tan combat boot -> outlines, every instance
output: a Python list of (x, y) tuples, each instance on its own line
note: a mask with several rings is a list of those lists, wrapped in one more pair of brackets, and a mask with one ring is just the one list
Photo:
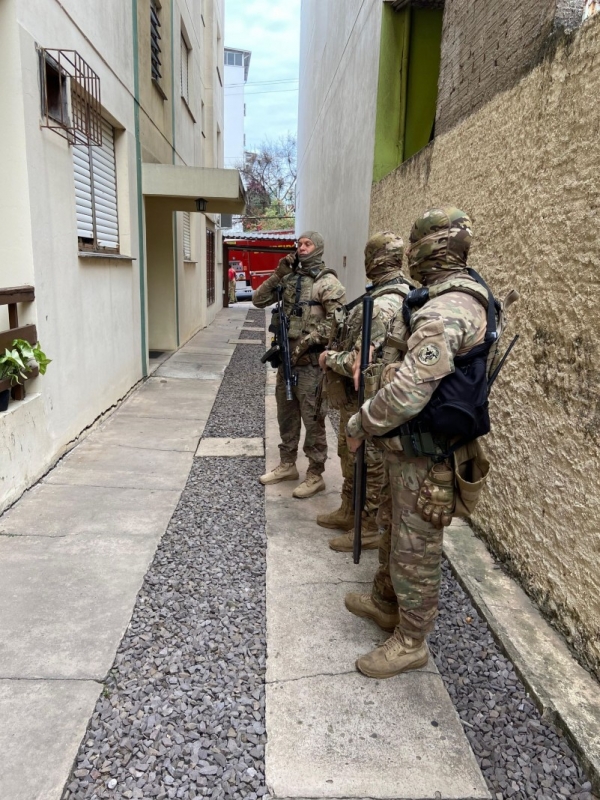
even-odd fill
[(321, 514), (317, 516), (316, 521), (319, 526), (332, 529), (339, 529), (346, 532), (353, 524), (352, 500), (342, 494), (341, 508), (327, 514)]
[(292, 494), (294, 498), (301, 498), (301, 499), (310, 497), (321, 491), (324, 491), (326, 487), (325, 483), (321, 475), (309, 472), (306, 475), (305, 480), (295, 488)]
[(393, 632), (399, 620), (399, 616), (397, 611), (393, 613), (387, 613), (378, 608), (375, 604), (370, 594), (352, 593), (348, 593), (345, 597), (344, 602), (348, 611), (359, 617), (372, 619), (381, 629), (389, 632)]
[[(361, 533), (361, 548), (364, 550), (378, 549), (379, 545), (380, 533), (376, 522), (373, 517), (363, 518)], [(353, 552), (354, 529), (350, 529), (345, 533), (333, 538), (329, 540), (329, 547), (338, 552)]]
[(299, 474), (294, 463), (288, 463), (282, 462), (276, 467), (259, 478), (261, 484), (266, 485), (275, 484), (283, 481), (292, 480), (296, 480), (299, 478)]
[(386, 642), (369, 653), (356, 660), (356, 667), (360, 672), (369, 677), (379, 679), (389, 678), (410, 670), (417, 669), (426, 665), (428, 661), (429, 653), (426, 642), (412, 639), (400, 633), (394, 633)]

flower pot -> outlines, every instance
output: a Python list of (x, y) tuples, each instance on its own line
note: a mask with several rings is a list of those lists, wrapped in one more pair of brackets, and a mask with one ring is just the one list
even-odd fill
[(8, 407), (10, 399), (10, 389), (5, 389), (7, 390), (0, 391), (0, 412), (6, 411)]

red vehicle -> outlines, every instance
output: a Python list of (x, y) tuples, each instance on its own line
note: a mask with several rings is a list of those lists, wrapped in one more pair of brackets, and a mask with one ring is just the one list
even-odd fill
[(233, 266), (237, 274), (236, 295), (238, 299), (250, 299), (252, 292), (271, 275), (277, 266), (280, 259), (296, 247), (295, 233), (291, 231), (272, 231), (270, 232), (244, 232), (229, 236), (223, 240), (224, 254), (224, 264)]

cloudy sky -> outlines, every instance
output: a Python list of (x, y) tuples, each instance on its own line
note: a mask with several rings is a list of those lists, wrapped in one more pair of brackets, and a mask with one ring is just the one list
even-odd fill
[(225, 0), (225, 31), (224, 42), (226, 47), (250, 50), (252, 54), (245, 94), (247, 111), (245, 131), (248, 150), (257, 145), (266, 137), (274, 139), (289, 132), (296, 134), (297, 122), (300, 0), (288, 0), (277, 2), (273, 0)]

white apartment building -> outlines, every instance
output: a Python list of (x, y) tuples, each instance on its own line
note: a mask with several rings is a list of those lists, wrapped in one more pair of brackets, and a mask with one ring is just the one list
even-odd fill
[(244, 126), (246, 111), (244, 91), (247, 80), (251, 56), (251, 51), (239, 50), (226, 47), (224, 51), (224, 74), (225, 102), (224, 114), (225, 122), (225, 154), (224, 163), (226, 167), (236, 167), (243, 163), (245, 148), (245, 139)]
[(223, 278), (219, 214), (243, 212), (245, 198), (237, 170), (223, 170), (223, 0), (15, 0), (0, 1), (0, 93), (4, 105), (0, 128), (0, 351), (17, 337), (38, 340), (52, 362), (45, 376), (27, 380), (25, 399), (13, 399), (0, 417), (0, 512), (43, 474), (83, 431), (150, 372), (152, 350), (172, 351), (211, 321), (222, 305)]

